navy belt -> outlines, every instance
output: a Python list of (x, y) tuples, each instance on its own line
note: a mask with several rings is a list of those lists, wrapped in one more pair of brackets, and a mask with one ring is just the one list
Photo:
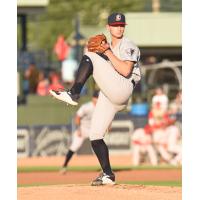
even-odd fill
[(133, 85), (134, 88), (136, 84), (134, 80), (131, 81)]

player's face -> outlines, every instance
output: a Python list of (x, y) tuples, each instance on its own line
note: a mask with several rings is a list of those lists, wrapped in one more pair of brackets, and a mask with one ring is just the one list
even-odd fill
[(110, 32), (110, 33), (113, 37), (120, 38), (122, 37), (125, 29), (125, 25), (113, 25), (115, 26), (111, 25), (113, 26), (108, 26), (108, 28)]

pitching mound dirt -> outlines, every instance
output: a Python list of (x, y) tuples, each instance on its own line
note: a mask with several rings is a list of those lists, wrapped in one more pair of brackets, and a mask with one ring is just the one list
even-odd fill
[(87, 185), (79, 185), (71, 184), (69, 185), (50, 186), (30, 187), (22, 187), (18, 188), (18, 199), (21, 200), (64, 200), (68, 199), (73, 200), (129, 200), (133, 199), (142, 200), (181, 200), (182, 196), (180, 187), (172, 187), (158, 186), (126, 185), (102, 186), (94, 187)]

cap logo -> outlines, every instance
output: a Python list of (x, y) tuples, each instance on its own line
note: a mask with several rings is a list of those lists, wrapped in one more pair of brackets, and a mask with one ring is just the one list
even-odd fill
[(116, 21), (120, 21), (121, 20), (121, 16), (122, 15), (118, 14), (116, 16)]

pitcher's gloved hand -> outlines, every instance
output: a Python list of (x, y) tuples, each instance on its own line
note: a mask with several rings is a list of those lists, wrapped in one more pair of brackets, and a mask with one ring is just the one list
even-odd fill
[(108, 48), (109, 50), (109, 44), (107, 42), (106, 36), (103, 34), (98, 34), (100, 35), (96, 35), (89, 38), (87, 46), (89, 52), (102, 53), (104, 53)]

